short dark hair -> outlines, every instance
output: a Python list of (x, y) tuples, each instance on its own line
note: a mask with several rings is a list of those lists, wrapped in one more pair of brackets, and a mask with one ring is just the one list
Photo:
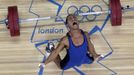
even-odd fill
[(69, 14), (66, 18), (66, 22), (65, 22), (67, 26), (68, 22), (68, 17), (71, 16), (76, 16), (73, 14)]

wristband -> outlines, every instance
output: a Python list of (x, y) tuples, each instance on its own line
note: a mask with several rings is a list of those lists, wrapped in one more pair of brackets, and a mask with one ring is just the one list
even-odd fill
[(102, 57), (104, 57), (104, 55), (99, 55)]
[(45, 64), (43, 63), (41, 63), (37, 66), (42, 67), (40, 66), (45, 67)]

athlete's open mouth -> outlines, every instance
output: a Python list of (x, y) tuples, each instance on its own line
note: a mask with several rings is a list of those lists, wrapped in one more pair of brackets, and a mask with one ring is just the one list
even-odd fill
[(77, 25), (77, 22), (74, 22), (73, 25)]

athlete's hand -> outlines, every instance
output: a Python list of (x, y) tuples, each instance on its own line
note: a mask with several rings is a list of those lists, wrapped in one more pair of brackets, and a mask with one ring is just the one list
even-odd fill
[(93, 56), (94, 60), (98, 60), (101, 56), (100, 54), (97, 54)]

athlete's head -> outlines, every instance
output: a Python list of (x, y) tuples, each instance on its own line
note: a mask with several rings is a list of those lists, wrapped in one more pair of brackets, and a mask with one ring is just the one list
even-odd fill
[(69, 14), (66, 18), (66, 24), (70, 30), (74, 30), (79, 29), (79, 25), (78, 20), (76, 16), (72, 14)]

